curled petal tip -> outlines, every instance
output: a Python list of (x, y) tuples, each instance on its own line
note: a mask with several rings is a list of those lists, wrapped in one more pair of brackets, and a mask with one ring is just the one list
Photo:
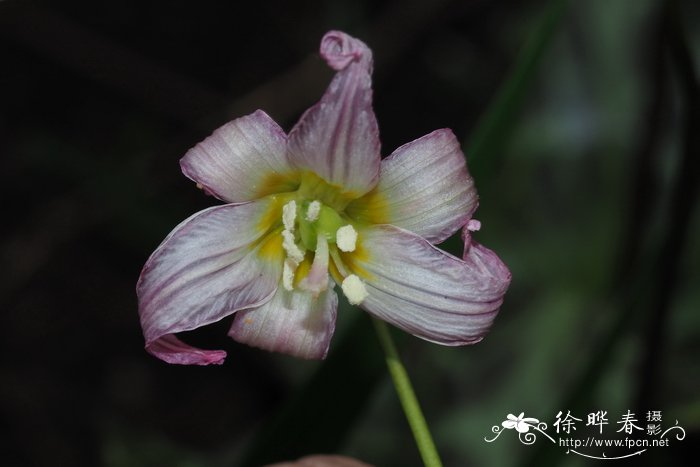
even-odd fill
[(332, 68), (338, 72), (346, 68), (352, 63), (356, 61), (361, 61), (369, 68), (371, 61), (371, 51), (363, 42), (347, 34), (340, 31), (330, 31), (324, 35), (321, 42), (320, 49), (320, 55), (328, 64)]
[(222, 365), (227, 355), (224, 350), (205, 350), (193, 347), (186, 344), (173, 335), (166, 335), (155, 340), (147, 341), (145, 348), (146, 351), (166, 362), (172, 364), (195, 365)]
[(463, 252), (463, 258), (466, 257), (472, 242), (472, 238), (471, 233), (474, 232), (479, 231), (481, 227), (481, 222), (475, 219), (470, 219), (464, 227), (463, 227), (461, 235), (463, 242), (464, 247)]
[(466, 229), (469, 231), (473, 232), (475, 231), (479, 231), (481, 227), (481, 222), (475, 219), (470, 219), (466, 225)]
[(371, 70), (372, 54), (364, 43), (342, 32), (332, 31), (325, 35), (321, 42), (320, 54), (336, 73), (320, 101), (305, 112), (289, 134), (287, 152), (289, 161), (299, 170), (313, 172), (328, 183), (338, 186), (349, 197), (356, 198), (376, 187), (380, 166), (380, 147), (378, 126), (372, 107)]

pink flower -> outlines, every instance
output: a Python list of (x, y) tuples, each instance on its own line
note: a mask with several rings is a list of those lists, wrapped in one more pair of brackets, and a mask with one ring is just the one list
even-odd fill
[[(179, 340), (175, 334), (210, 324), (236, 312), (229, 334), (235, 341), (308, 359), (325, 358), (335, 326), (337, 303), (336, 284), (351, 303), (415, 336), (444, 345), (461, 345), (479, 342), (491, 326), (510, 281), (510, 273), (495, 253), (471, 240), (469, 230), (478, 230), (479, 222), (471, 219), (478, 197), (457, 140), (449, 129), (438, 130), (400, 147), (381, 161), (377, 123), (372, 107), (371, 52), (363, 42), (335, 30), (323, 37), (319, 54), (337, 72), (320, 102), (307, 110), (288, 135), (261, 110), (228, 123), (190, 150), (180, 162), (184, 174), (209, 193), (227, 203), (200, 211), (178, 225), (148, 259), (137, 285), (140, 317), (148, 352), (168, 362), (184, 364), (223, 363), (225, 351), (196, 349)], [(433, 247), (461, 228), (466, 243), (462, 260)]]

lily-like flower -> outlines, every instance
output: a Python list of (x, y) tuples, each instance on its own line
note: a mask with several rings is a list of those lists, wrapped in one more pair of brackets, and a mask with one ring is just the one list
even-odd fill
[[(479, 222), (470, 219), (477, 206), (477, 195), (457, 140), (449, 129), (438, 130), (400, 147), (381, 161), (378, 128), (372, 105), (372, 53), (362, 41), (333, 30), (323, 37), (319, 54), (337, 72), (320, 102), (307, 110), (288, 135), (266, 114), (260, 110), (227, 123), (189, 151), (181, 161), (182, 172), (206, 192), (227, 203), (200, 211), (178, 225), (147, 260), (137, 286), (140, 317), (148, 352), (168, 362), (183, 364), (221, 364), (226, 352), (194, 348), (178, 339), (175, 334), (209, 324), (236, 313), (229, 335), (240, 343), (309, 359), (324, 359), (335, 327), (337, 304), (336, 283), (350, 303), (420, 338), (446, 345), (464, 345), (480, 341), (494, 320), (510, 281), (510, 272), (495, 253), (471, 240), (470, 231), (478, 230)], [(462, 260), (434, 247), (462, 227), (465, 246)]]
[(507, 414), (507, 420), (502, 422), (502, 426), (507, 429), (515, 429), (520, 433), (528, 433), (530, 426), (536, 426), (539, 422), (537, 418), (524, 417), (524, 412), (521, 412), (517, 417), (512, 414)]

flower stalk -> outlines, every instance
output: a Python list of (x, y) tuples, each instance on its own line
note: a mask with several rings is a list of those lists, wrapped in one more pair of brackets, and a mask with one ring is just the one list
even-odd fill
[(376, 318), (372, 318), (379, 340), (385, 354), (385, 359), (394, 385), (424, 464), (427, 467), (442, 467), (441, 461), (419, 403), (414, 391), (409, 377), (403, 365), (386, 323)]

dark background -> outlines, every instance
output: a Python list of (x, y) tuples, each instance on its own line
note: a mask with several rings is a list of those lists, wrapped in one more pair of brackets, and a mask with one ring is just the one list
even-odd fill
[[(0, 420), (6, 433), (0, 442), (0, 464), (10, 466), (217, 466), (258, 465), (317, 452), (343, 453), (380, 466), (420, 464), (366, 315), (343, 305), (327, 363), (301, 361), (241, 346), (226, 338), (227, 322), (188, 334), (187, 341), (230, 352), (223, 367), (172, 367), (144, 353), (134, 290), (141, 267), (153, 249), (179, 221), (217, 201), (202, 194), (179, 171), (178, 158), (222, 123), (262, 107), (288, 131), (302, 111), (319, 99), (332, 74), (317, 56), (319, 40), (328, 29), (341, 29), (364, 40), (375, 52), (375, 102), (384, 153), (440, 127), (451, 127), (462, 141), (480, 193), (482, 229), (475, 238), (497, 252), (512, 269), (514, 281), (491, 334), (476, 347), (444, 348), (395, 333), (446, 466), (581, 465), (588, 463), (541, 438), (527, 447), (508, 431), (492, 444), (483, 441), (508, 413), (524, 413), (551, 425), (560, 409), (584, 419), (589, 412), (608, 410), (612, 438), (622, 413), (633, 410), (644, 427), (647, 410), (661, 410), (664, 428), (679, 422), (687, 436), (628, 461), (637, 465), (682, 465), (694, 455), (700, 429), (700, 268), (699, 221), (697, 203), (700, 114), (697, 79), (700, 44), (697, 3), (689, 1), (370, 1), (295, 2), (49, 1), (0, 1), (0, 140), (3, 224), (0, 252)], [(459, 244), (451, 240), (445, 248), (458, 252)], [(577, 434), (584, 438), (590, 429), (580, 425)]]

